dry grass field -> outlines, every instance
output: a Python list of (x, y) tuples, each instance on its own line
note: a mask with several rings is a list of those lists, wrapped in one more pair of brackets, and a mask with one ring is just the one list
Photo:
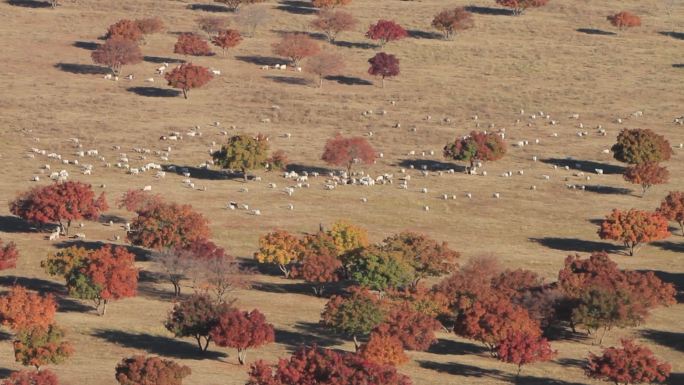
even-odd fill
[[(684, 239), (677, 229), (670, 239), (644, 247), (636, 257), (625, 256), (617, 245), (598, 239), (596, 221), (615, 208), (654, 209), (669, 190), (684, 190), (684, 150), (678, 150), (668, 163), (670, 183), (652, 188), (643, 199), (620, 175), (623, 166), (601, 150), (611, 147), (620, 128), (651, 128), (676, 144), (684, 142), (684, 129), (671, 121), (684, 112), (684, 3), (677, 1), (668, 18), (664, 0), (552, 0), (548, 6), (517, 17), (477, 12), (474, 27), (448, 42), (434, 37), (430, 24), (433, 15), (448, 5), (472, 5), (497, 8), (494, 0), (355, 0), (346, 8), (362, 21), (356, 31), (341, 35), (339, 45), (321, 44), (346, 56), (349, 85), (327, 79), (321, 90), (305, 73), (260, 70), (260, 62), (285, 63), (273, 57), (271, 45), (283, 31), (311, 31), (308, 22), (314, 17), (304, 1), (266, 1), (271, 20), (227, 56), (199, 57), (193, 62), (223, 71), (204, 88), (191, 91), (189, 100), (174, 95), (154, 70), (166, 59), (184, 59), (172, 53), (177, 32), (196, 31), (195, 18), (212, 14), (192, 1), (135, 1), (67, 0), (57, 9), (35, 7), (33, 2), (0, 2), (0, 90), (0, 158), (3, 162), (0, 184), (0, 239), (16, 242), (22, 254), (16, 269), (3, 271), (0, 282), (4, 287), (16, 282), (37, 290), (62, 292), (63, 283), (44, 274), (38, 262), (60, 244), (48, 241), (9, 214), (7, 203), (19, 192), (37, 184), (30, 181), (45, 162), (60, 170), (62, 166), (43, 157), (28, 158), (29, 148), (38, 147), (74, 159), (73, 136), (114, 163), (121, 151), (129, 154), (133, 166), (160, 159), (139, 160), (132, 147), (173, 148), (168, 164), (194, 167), (208, 159), (207, 148), (226, 139), (218, 132), (268, 134), (272, 149), (284, 149), (292, 162), (304, 168), (326, 168), (320, 157), (325, 140), (339, 132), (348, 135), (376, 134), (368, 140), (385, 156), (366, 171), (376, 175), (416, 165), (408, 191), (394, 186), (344, 186), (325, 192), (322, 177), (290, 197), (266, 184), (288, 185), (279, 173), (258, 172), (263, 182), (246, 182), (250, 193), (241, 193), (243, 180), (217, 178), (218, 172), (196, 172), (192, 178), (206, 192), (184, 188), (181, 175), (170, 173), (162, 180), (150, 173), (132, 176), (117, 168), (104, 168), (95, 158), (93, 176), (82, 176), (77, 166), (64, 166), (74, 179), (105, 187), (110, 207), (123, 191), (148, 185), (169, 200), (190, 203), (210, 219), (214, 241), (236, 256), (249, 259), (257, 247), (258, 236), (276, 227), (305, 233), (343, 217), (368, 228), (374, 242), (403, 229), (417, 230), (447, 242), (467, 259), (479, 255), (496, 255), (504, 266), (529, 268), (554, 281), (566, 255), (604, 250), (623, 268), (655, 271), (684, 291)], [(65, 364), (52, 367), (66, 384), (112, 385), (114, 367), (122, 357), (138, 353), (167, 356), (192, 367), (193, 374), (184, 383), (192, 385), (244, 385), (247, 368), (238, 366), (234, 350), (213, 347), (206, 357), (197, 356), (192, 340), (175, 340), (161, 324), (172, 304), (172, 287), (143, 273), (138, 297), (112, 303), (106, 317), (97, 317), (89, 307), (65, 298), (57, 318), (77, 352)], [(555, 361), (526, 367), (516, 381), (516, 367), (496, 361), (477, 344), (444, 333), (430, 352), (408, 352), (412, 360), (399, 368), (418, 384), (591, 384), (580, 367), (588, 353), (601, 351), (588, 340), (553, 342), (559, 353)], [(325, 300), (313, 296), (297, 282), (256, 274), (257, 288), (235, 292), (240, 308), (259, 308), (276, 327), (276, 343), (250, 352), (246, 358), (276, 360), (305, 342), (351, 350), (354, 345), (330, 335), (316, 324)], [(90, 59), (92, 46), (117, 19), (162, 16), (169, 31), (150, 37), (142, 48), (146, 61), (123, 69), (135, 75), (135, 80), (106, 81)], [(487, 177), (458, 173), (420, 177), (419, 166), (449, 163), (440, 156), (444, 143), (475, 128), (475, 113), (482, 127), (506, 128), (508, 143), (539, 138), (541, 143), (520, 148), (512, 147), (502, 160), (486, 164)], [(609, 331), (603, 346), (611, 346), (627, 335), (639, 339), (674, 366), (670, 384), (684, 384), (684, 305), (656, 309), (642, 327)], [(367, 59), (376, 53), (363, 34), (367, 25), (381, 18), (393, 19), (412, 31), (412, 37), (386, 45), (385, 50), (401, 59), (401, 75), (383, 87), (367, 73)], [(612, 35), (588, 34), (578, 28), (618, 32), (604, 18), (607, 14), (626, 9), (642, 16), (644, 26)], [(9, 334), (0, 334), (0, 378), (21, 367), (14, 362)], [(86, 221), (87, 239), (106, 242), (124, 230)], [(172, 131), (186, 132), (198, 124), (204, 135), (171, 143), (157, 140)], [(568, 156), (584, 165), (590, 182), (552, 164), (564, 165)], [(529, 128), (527, 114), (542, 110), (561, 122), (554, 127), (537, 118)], [(224, 209), (230, 200), (261, 209), (262, 216)], [(499, 177), (503, 171), (525, 169), (523, 176)], [(566, 183), (587, 184), (587, 191), (566, 189)], [(113, 208), (106, 214), (130, 218), (130, 213)], [(152, 96), (134, 92), (137, 87), (153, 87)], [(578, 138), (580, 120), (590, 135)], [(609, 133), (604, 138), (595, 131), (600, 123)], [(440, 200), (443, 193), (458, 195), (456, 200)], [(388, 114), (361, 115), (364, 110), (384, 111)], [(141, 260), (138, 267), (149, 270), (151, 263)], [(594, 175), (593, 168), (603, 168), (606, 175)], [(639, 109), (644, 117), (629, 117)], [(419, 156), (433, 149), (435, 156)], [(142, 81), (154, 75), (154, 84)], [(220, 120), (220, 129), (209, 125)]]

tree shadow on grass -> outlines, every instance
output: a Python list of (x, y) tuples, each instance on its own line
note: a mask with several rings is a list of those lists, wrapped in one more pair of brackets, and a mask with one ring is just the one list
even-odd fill
[(55, 299), (57, 299), (58, 308), (59, 312), (88, 313), (93, 312), (96, 310), (93, 306), (87, 305), (75, 299), (70, 298), (65, 296), (59, 296)]
[(49, 8), (53, 6), (48, 2), (39, 1), (31, 0), (8, 0), (7, 3), (13, 6), (28, 8)]
[(211, 4), (206, 4), (194, 3), (196, 4), (191, 4), (187, 6), (187, 9), (194, 10), (217, 13), (222, 12), (226, 12), (230, 13), (231, 11), (229, 8), (224, 6)]
[(14, 371), (10, 369), (6, 368), (2, 367), (4, 368), (0, 368), (0, 378), (3, 379), (10, 377), (10, 376)]
[[(684, 253), (684, 242), (678, 242), (680, 243), (669, 241), (659, 241), (657, 242), (653, 242), (652, 244), (664, 250), (671, 251), (679, 253)], [(681, 237), (680, 235), (677, 236)], [(678, 227), (677, 230), (679, 230)]]
[[(238, 178), (243, 179), (243, 175), (240, 173), (233, 173), (226, 170), (214, 170), (205, 168), (188, 166), (172, 165), (163, 166), (164, 170), (171, 172), (176, 172), (181, 175), (185, 169), (190, 174), (190, 178), (194, 179), (207, 180), (223, 180), (234, 179)], [(175, 171), (171, 171), (174, 169), (175, 167)]]
[(155, 87), (130, 87), (126, 89), (128, 91), (140, 96), (149, 97), (162, 97), (166, 98), (171, 97), (178, 97), (181, 93), (180, 91), (173, 89), (167, 89)]
[(521, 375), (516, 377), (515, 375), (507, 375), (508, 381), (514, 384), (519, 385), (584, 385), (584, 383), (571, 382), (562, 380), (555, 379), (544, 377), (537, 377), (525, 375)]
[(492, 378), (500, 380), (505, 378), (507, 376), (504, 372), (494, 369), (486, 369), (470, 365), (453, 362), (447, 363), (433, 362), (435, 361), (418, 360), (417, 363), (422, 368), (432, 370), (440, 373), (444, 373), (461, 376), (481, 378), (486, 377)]
[(672, 67), (675, 68), (684, 68), (684, 63), (680, 63), (682, 64), (672, 64)]
[(281, 37), (284, 36), (291, 34), (299, 34), (306, 35), (311, 38), (315, 40), (325, 41), (327, 40), (327, 36), (323, 33), (317, 32), (299, 31), (281, 30), (272, 30), (270, 31), (274, 33)]
[(611, 36), (617, 35), (616, 34), (616, 33), (593, 28), (579, 28), (575, 30), (578, 32), (590, 35)]
[(563, 366), (571, 367), (582, 368), (586, 365), (586, 360), (573, 358), (561, 358), (557, 360), (556, 361), (554, 361)]
[(270, 57), (264, 56), (255, 55), (251, 56), (236, 56), (235, 59), (241, 61), (261, 66), (267, 65), (270, 66), (274, 66), (277, 64), (282, 64), (286, 62), (286, 60), (281, 58), (275, 57)]
[(8, 333), (4, 331), (0, 330), (0, 341), (6, 341), (10, 340), (12, 336)]
[(424, 159), (402, 159), (396, 166), (404, 168), (410, 168), (412, 165), (415, 169), (422, 170), (425, 165), (425, 171), (446, 171), (452, 169), (456, 172), (464, 172), (466, 167), (448, 162), (444, 162), (436, 160)]
[(143, 61), (157, 64), (168, 63), (185, 63), (186, 61), (182, 59), (166, 57), (148, 56), (144, 56)]
[(641, 330), (640, 334), (644, 337), (660, 345), (665, 346), (674, 350), (684, 353), (684, 333), (666, 331), (650, 329)]
[(538, 243), (545, 247), (557, 250), (566, 251), (585, 252), (587, 253), (604, 251), (606, 252), (613, 253), (623, 251), (623, 248), (606, 242), (590, 241), (573, 238), (543, 237), (545, 238), (529, 238), (529, 241)]
[(684, 373), (671, 373), (669, 377), (666, 382), (667, 384), (672, 385), (679, 385), (684, 384)]
[(627, 195), (632, 193), (632, 190), (625, 188), (621, 188), (608, 186), (598, 185), (585, 185), (585, 191), (601, 194), (612, 195)]
[(21, 218), (10, 215), (5, 216), (0, 216), (0, 232), (11, 233), (18, 233), (31, 232), (35, 230), (30, 224)]
[(415, 39), (441, 40), (444, 38), (443, 34), (438, 33), (429, 31), (415, 30), (407, 30), (408, 36)]
[(143, 333), (136, 333), (113, 329), (98, 329), (93, 332), (92, 336), (120, 346), (136, 349), (143, 350), (151, 354), (180, 359), (216, 359), (226, 357), (226, 353), (213, 351), (200, 352), (197, 345), (189, 342), (168, 337)]
[(63, 293), (65, 290), (64, 286), (56, 282), (46, 280), (38, 278), (24, 277), (11, 275), (0, 277), (0, 286), (9, 287), (9, 286), (18, 285), (25, 287), (30, 290), (36, 291), (42, 293)]
[(547, 158), (540, 161), (547, 164), (555, 165), (559, 167), (563, 167), (567, 166), (571, 169), (575, 169), (594, 173), (597, 168), (603, 170), (603, 174), (623, 174), (625, 170), (625, 167), (595, 161), (571, 159)]
[(641, 272), (647, 272), (652, 271), (658, 278), (664, 282), (670, 283), (674, 285), (676, 292), (676, 299), (678, 303), (684, 303), (684, 273), (675, 273), (663, 271), (655, 270), (638, 270)]
[(427, 352), (430, 353), (444, 355), (453, 355), (480, 354), (488, 351), (484, 346), (483, 346), (467, 342), (457, 341), (445, 339), (438, 339), (436, 343), (430, 346)]
[(269, 79), (277, 83), (283, 84), (296, 85), (305, 85), (309, 84), (309, 79), (287, 76), (266, 76), (265, 78)]
[(497, 8), (477, 6), (465, 6), (466, 11), (477, 14), (485, 15), (502, 16), (513, 16), (515, 15), (513, 11), (508, 9)]
[[(297, 294), (311, 296), (316, 296), (313, 290), (314, 285), (310, 283), (302, 282), (275, 283), (267, 282), (260, 282), (252, 285), (252, 289), (265, 292), (281, 294), (285, 293), (292, 294)], [(353, 283), (349, 282), (342, 282), (340, 283), (334, 283), (326, 284), (324, 290), (323, 295), (319, 298), (326, 298), (335, 295), (341, 295), (347, 293), (346, 289)]]
[(279, 10), (298, 15), (310, 15), (318, 13), (318, 10), (312, 6), (311, 2), (299, 1), (293, 0), (295, 1), (281, 1), (277, 8)]
[(100, 66), (87, 64), (69, 63), (58, 63), (53, 66), (62, 71), (74, 74), (95, 74), (102, 75), (111, 73), (111, 70), (109, 68)]
[(338, 41), (334, 41), (332, 44), (339, 47), (349, 48), (362, 49), (375, 49), (380, 47), (376, 44), (364, 42), (358, 42)]
[[(166, 278), (164, 274), (145, 270), (141, 270), (139, 273), (138, 284), (138, 295), (145, 298), (149, 299), (169, 302), (174, 300), (176, 298), (172, 289), (172, 285)], [(167, 283), (168, 285), (161, 287), (158, 285)]]
[(319, 347), (329, 347), (343, 343), (344, 341), (334, 334), (329, 332), (328, 330), (317, 323), (299, 322), (294, 325), (294, 330), (285, 330), (280, 328), (276, 328), (275, 333), (275, 338), (276, 342), (286, 345), (289, 352), (293, 352), (302, 346), (309, 346), (316, 343)]
[(374, 84), (370, 81), (356, 77), (343, 76), (339, 75), (340, 76), (326, 76), (324, 80), (334, 81), (340, 84), (347, 85), (362, 85), (366, 86)]
[(684, 33), (680, 32), (668, 31), (660, 31), (658, 33), (664, 36), (672, 37), (672, 38), (680, 40), (684, 40)]
[(102, 44), (95, 42), (79, 41), (75, 41), (72, 45), (75, 47), (87, 50), (93, 51), (99, 48)]

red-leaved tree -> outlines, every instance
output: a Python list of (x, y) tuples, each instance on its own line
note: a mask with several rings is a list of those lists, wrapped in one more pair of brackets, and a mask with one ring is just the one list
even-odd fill
[(143, 37), (143, 33), (140, 28), (138, 23), (135, 21), (127, 19), (121, 19), (109, 27), (106, 35), (105, 36), (106, 39), (119, 38), (136, 42), (140, 41)]
[(621, 30), (628, 28), (636, 27), (641, 26), (641, 21), (640, 17), (630, 12), (623, 11), (612, 15), (607, 16), (607, 20), (614, 26)]
[(150, 18), (146, 18), (134, 20), (143, 35), (153, 34), (162, 32), (165, 28), (163, 20), (159, 17), (152, 17)]
[(344, 166), (350, 175), (352, 166), (356, 162), (362, 162), (365, 164), (372, 164), (375, 160), (377, 155), (375, 150), (365, 138), (361, 137), (345, 137), (339, 134), (326, 142), (322, 156), (322, 160), (329, 164), (337, 166)]
[(668, 229), (668, 223), (667, 219), (657, 213), (632, 209), (625, 211), (614, 209), (601, 224), (599, 229), (598, 234), (601, 239), (609, 239), (622, 242), (628, 250), (630, 256), (634, 255), (638, 247), (642, 244), (664, 239), (671, 235)]
[(214, 77), (207, 67), (195, 65), (191, 63), (185, 63), (187, 64), (182, 64), (171, 71), (165, 74), (165, 78), (167, 81), (169, 86), (180, 89), (182, 90), (184, 98), (188, 99), (188, 93), (190, 89), (199, 88), (207, 84)]
[(545, 6), (549, 0), (496, 0), (496, 3), (502, 6), (509, 8), (513, 10), (514, 15), (520, 15), (529, 8), (535, 8)]
[(191, 369), (185, 365), (180, 365), (173, 361), (164, 359), (157, 357), (148, 357), (137, 355), (132, 357), (123, 359), (115, 368), (115, 375), (117, 382), (121, 385), (182, 385), (183, 379), (191, 374)]
[(16, 245), (13, 241), (3, 245), (2, 239), (0, 239), (0, 271), (16, 267), (16, 263), (19, 256), (19, 254)]
[(300, 265), (292, 269), (292, 276), (295, 278), (300, 278), (314, 285), (313, 288), (314, 293), (319, 296), (323, 294), (326, 284), (339, 281), (341, 275), (342, 263), (338, 258), (334, 248), (315, 248), (308, 246), (304, 246), (305, 251), (302, 257), (302, 261)]
[(494, 161), (502, 158), (506, 152), (506, 146), (502, 139), (498, 134), (490, 132), (489, 133), (476, 131), (472, 131), (468, 136), (460, 137), (453, 142), (448, 143), (443, 150), (443, 155), (447, 158), (469, 162), (471, 170), (475, 161)]
[(383, 385), (412, 385), (410, 378), (397, 372), (395, 367), (390, 365), (381, 365), (367, 360), (359, 355), (350, 353), (339, 353), (333, 350), (325, 349), (320, 349), (316, 346), (299, 348), (289, 359), (280, 359), (278, 363), (272, 366), (263, 361), (259, 361), (253, 364), (250, 371), (248, 385)]
[(212, 55), (211, 49), (206, 40), (202, 39), (199, 35), (192, 33), (183, 33), (178, 36), (178, 39), (174, 46), (174, 53), (185, 55), (200, 56), (208, 56)]
[(2, 385), (59, 385), (58, 378), (55, 373), (49, 370), (34, 371), (22, 370), (23, 371), (13, 372), (7, 379), (3, 380)]
[(368, 72), (371, 75), (381, 77), (382, 86), (384, 89), (385, 83), (385, 79), (398, 76), (400, 72), (399, 61), (394, 55), (381, 52), (368, 60), (370, 66)]
[(649, 188), (654, 185), (667, 183), (669, 179), (669, 172), (666, 167), (660, 166), (654, 162), (648, 162), (635, 165), (627, 168), (623, 176), (625, 180), (631, 183), (641, 185), (642, 189), (642, 198)]
[(659, 213), (668, 220), (677, 222), (679, 224), (682, 231), (682, 235), (684, 236), (684, 192), (680, 191), (675, 191), (668, 194), (661, 203), (657, 211)]
[(467, 11), (464, 7), (459, 7), (452, 9), (447, 9), (442, 11), (435, 16), (432, 22), (432, 26), (443, 33), (445, 39), (451, 39), (456, 32), (472, 28), (474, 25), (473, 17), (472, 13)]
[(274, 342), (275, 337), (273, 325), (266, 322), (265, 316), (255, 309), (250, 312), (235, 310), (220, 314), (216, 324), (209, 334), (217, 346), (236, 348), (238, 352), (238, 360), (241, 365), (245, 364), (246, 354), (246, 350), (250, 348), (255, 348), (269, 343)]
[(355, 27), (358, 22), (352, 14), (341, 10), (322, 10), (311, 23), (311, 26), (316, 29), (323, 32), (326, 36), (329, 42), (334, 42), (339, 33), (346, 31), (350, 31)]
[(389, 365), (396, 366), (404, 363), (408, 361), (408, 357), (405, 353), (401, 341), (396, 336), (373, 332), (368, 341), (359, 348), (358, 354), (366, 360), (382, 365)]
[(187, 248), (192, 242), (208, 238), (210, 234), (207, 219), (201, 214), (197, 212), (189, 205), (182, 205), (174, 203), (158, 202), (152, 204), (144, 205), (136, 209), (137, 216), (131, 223), (131, 230), (128, 234), (128, 240), (135, 245), (158, 250), (174, 247)]
[(514, 331), (501, 340), (495, 348), (497, 357), (501, 361), (514, 364), (518, 366), (516, 377), (519, 376), (522, 366), (528, 364), (536, 362), (542, 362), (550, 360), (555, 356), (556, 352), (552, 350), (550, 345), (546, 339), (538, 336), (523, 332), (516, 332)]
[(167, 319), (164, 323), (165, 328), (178, 337), (193, 337), (196, 341), (200, 352), (206, 351), (211, 341), (211, 337), (210, 333), (218, 321), (219, 315), (233, 310), (230, 304), (224, 303), (217, 303), (208, 296), (196, 294), (182, 300), (176, 304), (168, 315)]
[(621, 342), (622, 347), (610, 347), (604, 350), (601, 356), (590, 354), (588, 358), (588, 365), (585, 372), (588, 377), (593, 378), (611, 381), (617, 384), (636, 384), (658, 382), (664, 382), (670, 375), (671, 367), (669, 363), (659, 361), (647, 347), (638, 345), (631, 340), (622, 339)]
[(125, 39), (116, 36), (109, 39), (102, 45), (97, 48), (91, 55), (93, 62), (109, 67), (114, 74), (118, 75), (124, 65), (136, 64), (142, 62), (142, 54), (140, 49), (135, 41)]
[(25, 287), (17, 285), (13, 287), (9, 293), (0, 296), (0, 324), (4, 325), (15, 331), (22, 331), (36, 329), (47, 329), (50, 325), (54, 323), (54, 317), (57, 310), (57, 306), (54, 297), (49, 294), (42, 296), (36, 293), (29, 292)]
[(66, 181), (32, 189), (19, 195), (14, 201), (10, 202), (10, 212), (30, 222), (42, 225), (56, 221), (67, 234), (72, 221), (83, 219), (96, 220), (102, 212), (109, 209), (103, 192), (97, 199), (91, 185), (78, 182)]
[(386, 43), (402, 39), (408, 36), (407, 31), (400, 25), (393, 21), (380, 19), (376, 23), (371, 25), (366, 33), (366, 37), (372, 40), (380, 41), (380, 47), (384, 47)]
[(227, 30), (220, 31), (217, 36), (214, 36), (211, 40), (212, 44), (216, 46), (221, 48), (224, 56), (227, 49), (236, 47), (242, 41), (242, 37), (238, 31), (234, 29), (225, 29)]
[(375, 328), (374, 333), (391, 335), (399, 339), (406, 350), (426, 351), (437, 340), (434, 333), (441, 328), (441, 324), (431, 316), (412, 308), (412, 304), (406, 302), (398, 306), (395, 306), (389, 313), (384, 322)]
[(210, 36), (216, 35), (221, 31), (226, 30), (230, 23), (229, 19), (221, 17), (209, 16), (204, 16), (197, 19), (197, 24), (199, 28)]
[(274, 54), (290, 59), (290, 60), (294, 66), (299, 66), (301, 61), (305, 58), (315, 55), (320, 51), (320, 47), (317, 42), (307, 35), (299, 33), (286, 34), (279, 42), (273, 44), (272, 48)]

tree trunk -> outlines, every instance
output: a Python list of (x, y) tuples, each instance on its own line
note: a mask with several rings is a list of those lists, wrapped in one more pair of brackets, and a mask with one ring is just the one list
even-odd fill
[(383, 76), (381, 82), (382, 85), (381, 88), (385, 88), (385, 76)]
[(197, 335), (195, 335), (195, 338), (197, 342), (198, 346), (198, 347), (200, 350), (200, 352), (204, 352), (204, 351), (201, 340), (201, 336)]
[(520, 364), (519, 363), (518, 368), (516, 375), (516, 380), (519, 376), (521, 371), (522, 364)]
[(101, 316), (105, 316), (106, 315), (107, 305), (108, 301), (106, 299), (104, 300), (103, 301), (103, 305), (102, 309)]
[(289, 278), (290, 274), (290, 271), (284, 266), (285, 265), (279, 264), (279, 268), (284, 275), (286, 279)]
[(244, 365), (246, 361), (246, 350), (244, 349), (238, 349), (238, 360), (240, 364), (240, 365)]
[(242, 170), (241, 171), (243, 175), (243, 178), (245, 182), (248, 181), (248, 176), (245, 168), (244, 167), (240, 169)]
[(319, 88), (322, 88), (323, 80), (323, 76), (321, 75), (319, 75)]
[(208, 348), (208, 346), (211, 340), (211, 337), (209, 336), (207, 336), (205, 340), (205, 343), (202, 349), (203, 352), (206, 352)]
[(682, 234), (683, 237), (684, 235), (684, 222), (679, 222)]
[(357, 339), (356, 335), (355, 334), (353, 337), (354, 347), (355, 345), (355, 350), (357, 353), (360, 347), (360, 344), (358, 340)]
[(185, 88), (184, 87), (182, 91), (183, 93), (184, 99), (188, 99), (188, 90)]

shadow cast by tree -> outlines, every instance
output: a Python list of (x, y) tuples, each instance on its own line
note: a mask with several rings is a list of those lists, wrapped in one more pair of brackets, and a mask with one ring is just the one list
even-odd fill
[(586, 360), (582, 359), (570, 358), (561, 358), (556, 360), (555, 360), (559, 365), (568, 367), (583, 368), (586, 366)]
[(149, 333), (136, 333), (113, 329), (96, 329), (91, 336), (101, 339), (119, 346), (142, 350), (152, 354), (173, 358), (182, 359), (216, 359), (226, 357), (226, 353), (213, 351), (200, 352), (196, 344), (185, 341), (164, 336), (148, 334)]
[(670, 31), (659, 31), (661, 32), (657, 32), (661, 35), (671, 37), (675, 39), (682, 40), (684, 40), (684, 33), (680, 32)]
[(611, 36), (617, 35), (616, 34), (616, 33), (593, 28), (580, 28), (576, 29), (576, 33), (577, 32), (590, 35)]
[(289, 34), (301, 34), (306, 35), (313, 39), (322, 41), (326, 41), (327, 39), (326, 35), (322, 33), (316, 32), (300, 31), (278, 30), (272, 30), (270, 31), (274, 33), (281, 37), (285, 36)]
[(14, 371), (10, 369), (2, 367), (1, 369), (0, 367), (0, 378), (8, 378)]
[(610, 243), (594, 241), (590, 241), (573, 238), (543, 237), (545, 238), (529, 238), (529, 241), (537, 243), (545, 247), (557, 250), (564, 251), (584, 252), (588, 253), (604, 251), (606, 252), (613, 253), (623, 251), (622, 247), (614, 245)]
[(181, 91), (173, 89), (167, 89), (156, 87), (130, 87), (126, 89), (126, 90), (140, 96), (147, 97), (162, 97), (166, 98), (171, 97), (177, 97), (181, 95)]
[(479, 368), (471, 365), (462, 364), (453, 362), (449, 363), (440, 363), (431, 361), (419, 360), (418, 362), (419, 366), (425, 369), (433, 370), (442, 373), (447, 373), (452, 375), (479, 378), (489, 378), (501, 381), (510, 382), (517, 385), (584, 385), (581, 383), (571, 382), (545, 377), (537, 377), (525, 375), (516, 376), (514, 373), (517, 369), (513, 369), (514, 365), (510, 365), (513, 373), (508, 373), (500, 370)]
[(680, 385), (684, 383), (684, 373), (671, 373), (669, 377), (666, 382), (669, 385)]
[(443, 34), (438, 33), (429, 31), (415, 30), (407, 30), (408, 36), (415, 39), (439, 40), (443, 40), (444, 36)]
[(460, 173), (465, 171), (465, 166), (459, 165), (454, 163), (428, 159), (402, 159), (395, 165), (404, 168), (409, 168), (412, 166), (418, 170), (423, 170), (423, 166), (428, 171), (446, 171), (452, 169), (456, 172)]
[(100, 43), (95, 42), (79, 41), (75, 41), (72, 45), (75, 47), (87, 50), (93, 51), (98, 49), (101, 45)]
[(0, 341), (8, 341), (10, 340), (12, 336), (8, 333), (2, 330), (0, 330)]
[(100, 66), (87, 64), (69, 63), (58, 63), (53, 66), (62, 71), (74, 74), (95, 74), (99, 75), (110, 74), (111, 72), (110, 68)]
[(66, 313), (89, 313), (97, 311), (94, 306), (88, 305), (77, 300), (64, 296), (57, 296), (56, 298), (58, 306), (58, 311)]
[(329, 332), (318, 324), (314, 323), (299, 322), (294, 325), (294, 330), (285, 330), (280, 328), (276, 328), (275, 333), (275, 338), (276, 342), (286, 345), (288, 352), (293, 352), (302, 346), (309, 346), (316, 343), (319, 347), (327, 348), (345, 342), (334, 334)]
[(334, 81), (340, 84), (347, 85), (364, 86), (368, 86), (373, 84), (372, 82), (367, 80), (356, 77), (343, 76), (339, 75), (337, 76), (326, 76), (324, 80)]
[(676, 291), (676, 297), (677, 303), (684, 303), (684, 273), (677, 273), (655, 270), (639, 270), (642, 272), (647, 272), (652, 271), (658, 278), (664, 282), (670, 283), (674, 285)]
[(569, 168), (587, 172), (593, 172), (597, 169), (603, 170), (603, 174), (623, 174), (625, 171), (625, 167), (612, 164), (586, 160), (569, 159), (551, 158), (541, 159), (541, 162), (562, 167), (568, 166)]
[(30, 0), (8, 0), (7, 3), (13, 6), (28, 8), (51, 8), (52, 6), (49, 2)]
[(633, 191), (629, 189), (625, 188), (613, 187), (609, 186), (597, 185), (585, 185), (585, 191), (601, 194), (612, 195), (630, 195)]
[[(661, 241), (657, 241), (659, 242), (653, 242), (652, 244), (664, 250), (671, 251), (679, 253), (684, 253), (684, 242)], [(669, 229), (672, 231), (680, 231), (679, 228), (675, 228), (677, 229)], [(677, 236), (681, 237), (682, 236), (678, 234), (675, 236)]]
[(286, 62), (286, 60), (281, 58), (276, 57), (272, 57), (253, 55), (255, 56), (236, 56), (235, 59), (244, 62), (261, 66), (267, 65), (270, 66), (274, 66), (277, 64), (282, 64)]
[(468, 6), (464, 9), (469, 12), (482, 15), (503, 16), (514, 16), (515, 14), (513, 10), (498, 8), (487, 7), (479, 6)]
[(194, 3), (196, 4), (191, 4), (186, 7), (187, 9), (194, 10), (216, 13), (231, 13), (231, 10), (227, 7), (221, 5)]
[(481, 345), (468, 342), (456, 341), (448, 339), (438, 339), (436, 343), (430, 346), (427, 352), (429, 353), (443, 355), (458, 355), (481, 354), (487, 352), (487, 348)]
[(243, 175), (240, 173), (221, 169), (215, 170), (204, 168), (188, 166), (172, 165), (164, 165), (163, 168), (168, 172), (174, 172), (170, 170), (174, 169), (178, 174), (182, 174), (181, 169), (186, 170), (190, 174), (191, 178), (201, 180), (220, 180), (239, 179), (243, 179)]
[[(304, 282), (274, 283), (265, 283), (265, 282), (253, 284), (252, 288), (259, 291), (281, 294), (287, 293), (290, 294), (297, 294), (311, 296), (316, 296), (313, 290), (315, 284)], [(325, 285), (325, 289), (322, 297), (329, 297), (333, 295), (340, 295), (346, 293), (346, 288), (353, 284), (350, 282), (341, 282), (337, 283), (330, 283)]]
[(297, 15), (312, 15), (318, 13), (318, 11), (316, 8), (312, 7), (312, 3), (303, 1), (291, 0), (287, 0), (285, 1), (280, 1), (280, 2), (276, 9)]
[(650, 329), (640, 331), (641, 336), (650, 340), (660, 345), (664, 346), (682, 353), (684, 353), (684, 333), (667, 331)]
[(31, 232), (37, 230), (27, 222), (21, 218), (10, 215), (6, 216), (0, 216), (0, 232), (11, 233), (18, 233)]
[(151, 63), (159, 64), (166, 63), (185, 63), (186, 61), (182, 59), (168, 57), (148, 56), (143, 56), (143, 61)]
[(309, 79), (287, 76), (265, 76), (265, 78), (269, 79), (277, 83), (283, 84), (296, 85), (306, 85), (310, 83)]
[(684, 63), (680, 63), (682, 64), (672, 64), (672, 67), (675, 68), (684, 68)]
[(9, 275), (0, 277), (0, 286), (9, 287), (9, 286), (18, 285), (25, 287), (30, 290), (36, 291), (42, 293), (54, 293), (56, 294), (65, 293), (65, 287), (61, 284), (55, 282), (37, 278), (15, 276), (13, 275)]
[(349, 48), (362, 49), (376, 49), (380, 46), (372, 43), (362, 42), (357, 42), (339, 41), (335, 40), (332, 44), (339, 47)]

